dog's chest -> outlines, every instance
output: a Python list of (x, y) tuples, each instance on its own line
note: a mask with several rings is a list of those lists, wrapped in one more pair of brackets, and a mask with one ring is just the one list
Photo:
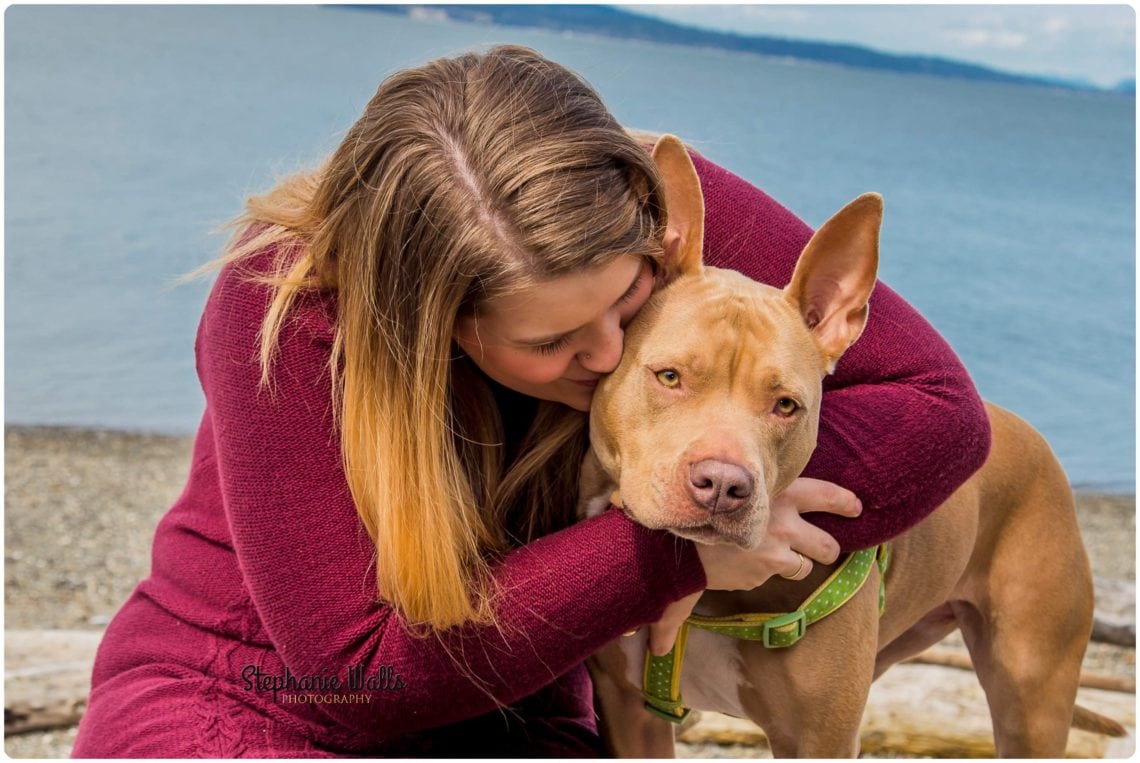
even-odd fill
[[(738, 717), (747, 717), (739, 698), (739, 688), (744, 682), (743, 662), (734, 640), (729, 637), (693, 628), (689, 630), (681, 676), (681, 697), (686, 707), (717, 712)], [(626, 678), (635, 686), (642, 687), (647, 645), (647, 629), (643, 628), (637, 636), (621, 639), (621, 648), (626, 658), (627, 670)]]

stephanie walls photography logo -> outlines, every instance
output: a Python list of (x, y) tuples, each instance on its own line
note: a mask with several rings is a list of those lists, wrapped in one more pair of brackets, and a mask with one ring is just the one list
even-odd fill
[(246, 665), (241, 674), (244, 690), (262, 693), (271, 693), (275, 702), (291, 704), (370, 704), (378, 692), (397, 691), (407, 688), (407, 684), (392, 666), (380, 666), (369, 672), (364, 666), (351, 665), (345, 670), (343, 675), (323, 669), (321, 674), (295, 675), (286, 667), (282, 674), (263, 672), (259, 666)]

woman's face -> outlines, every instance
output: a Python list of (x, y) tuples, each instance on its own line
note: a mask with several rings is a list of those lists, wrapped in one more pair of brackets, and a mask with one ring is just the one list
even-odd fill
[(606, 266), (552, 279), (483, 304), (477, 316), (460, 318), (456, 325), (455, 338), (462, 350), (491, 378), (509, 388), (540, 399), (561, 402), (579, 411), (588, 410), (599, 377), (616, 369), (622, 355), (624, 328), (649, 298), (655, 282), (648, 260), (625, 254)]

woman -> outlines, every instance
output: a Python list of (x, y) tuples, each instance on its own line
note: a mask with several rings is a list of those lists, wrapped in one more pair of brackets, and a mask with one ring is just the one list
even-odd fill
[[(798, 579), (839, 552), (835, 538), (799, 518), (807, 510), (862, 517), (857, 523), (828, 525), (846, 548), (873, 543), (918, 521), (982, 463), (989, 439), (984, 413), (963, 369), (939, 337), (897, 297), (881, 286), (867, 331), (830, 382), (819, 448), (808, 475), (776, 502), (770, 539), (754, 551), (703, 546), (633, 525), (619, 510), (573, 525), (576, 480), (593, 382), (619, 362), (623, 329), (652, 291), (665, 213), (654, 166), (581, 79), (527, 49), (502, 47), (401, 72), (386, 81), (328, 162), (252, 200), (204, 311), (195, 347), (207, 403), (185, 492), (157, 528), (151, 572), (110, 624), (96, 661), (90, 702), (73, 752), (77, 756), (589, 755), (600, 751), (583, 659), (620, 634), (661, 618), (666, 609), (704, 588), (751, 589), (776, 573)], [(697, 160), (707, 199), (706, 260), (775, 282), (785, 281), (810, 231), (760, 192), (708, 162)]]

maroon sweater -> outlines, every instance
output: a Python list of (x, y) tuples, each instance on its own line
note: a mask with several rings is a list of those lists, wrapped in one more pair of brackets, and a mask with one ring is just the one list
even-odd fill
[[(704, 573), (692, 543), (637, 526), (613, 510), (511, 552), (498, 568), (500, 627), (467, 627), (436, 638), (410, 635), (398, 614), (376, 598), (373, 548), (360, 524), (343, 475), (327, 377), (336, 309), (333, 295), (303, 296), (282, 332), (272, 394), (259, 390), (258, 333), (270, 294), (228, 267), (220, 274), (204, 310), (196, 343), (197, 369), (207, 400), (185, 491), (156, 528), (151, 571), (109, 625), (95, 663), (90, 702), (72, 754), (78, 757), (425, 755), (589, 755), (598, 749), (584, 658), (632, 627), (655, 621), (670, 602), (704, 587)], [(846, 485), (862, 498), (865, 512), (857, 521), (818, 515), (847, 549), (869, 545), (901, 532), (931, 511), (982, 463), (988, 448), (988, 421), (967, 374), (945, 342), (899, 297), (880, 284), (874, 293), (868, 328), (826, 383), (819, 446), (805, 474)], [(799, 220), (749, 184), (698, 157), (707, 206), (706, 261), (775, 285), (785, 285), (810, 232)], [(274, 695), (272, 681), (301, 681)]]

